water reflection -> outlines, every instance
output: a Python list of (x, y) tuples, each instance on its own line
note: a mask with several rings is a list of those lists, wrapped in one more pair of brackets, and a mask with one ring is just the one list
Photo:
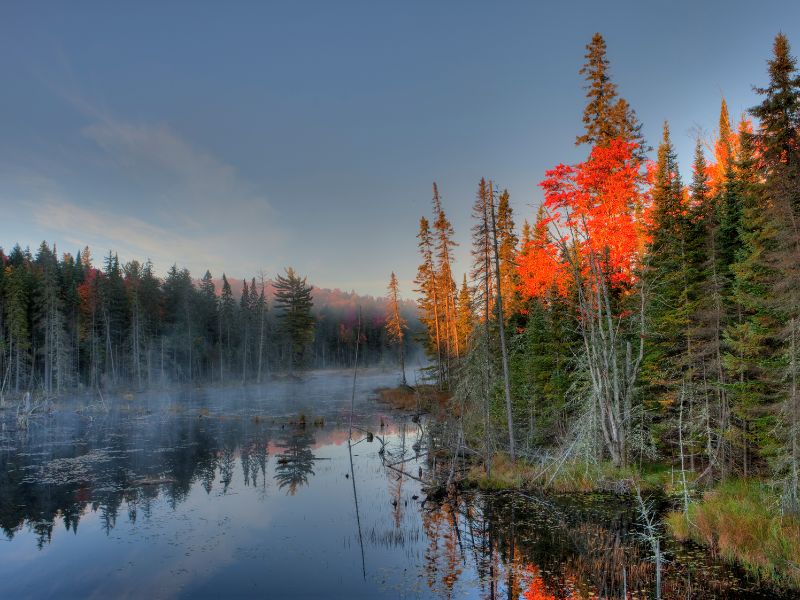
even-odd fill
[(287, 494), (296, 495), (298, 487), (308, 484), (309, 476), (315, 475), (313, 470), (315, 459), (311, 447), (315, 442), (313, 434), (302, 425), (286, 431), (279, 442), (282, 452), (276, 455), (277, 464), (274, 478), (277, 482), (280, 489), (285, 489)]
[[(380, 411), (364, 393), (358, 420), (376, 436), (359, 431), (349, 445), (346, 412), (349, 378), (343, 379), (340, 404), (329, 402), (325, 426), (304, 425), (282, 404), (267, 411), (261, 398), (218, 401), (205, 397), (152, 409), (122, 410), (92, 417), (65, 410), (23, 432), (0, 429), (0, 526), (7, 540), (0, 547), (0, 594), (9, 597), (150, 597), (159, 598), (232, 597), (505, 598), (510, 599), (655, 598), (655, 566), (636, 536), (641, 529), (633, 503), (621, 497), (590, 495), (545, 497), (512, 493), (461, 493), (436, 503), (427, 499), (419, 479), (429, 467), (426, 425)], [(707, 557), (701, 549), (667, 544), (670, 562), (664, 569), (662, 598), (766, 598), (775, 596)], [(336, 387), (328, 385), (323, 394), (336, 396)]]

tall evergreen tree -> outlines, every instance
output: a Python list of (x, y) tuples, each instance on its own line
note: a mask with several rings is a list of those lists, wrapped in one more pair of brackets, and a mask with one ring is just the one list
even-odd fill
[(282, 331), (286, 337), (288, 348), (288, 355), (287, 360), (290, 373), (306, 365), (309, 359), (308, 352), (314, 336), (314, 328), (315, 320), (311, 312), (313, 302), (311, 293), (313, 288), (308, 285), (305, 278), (300, 278), (292, 267), (285, 269), (285, 276), (278, 274), (275, 280), (275, 303), (281, 323)]
[(235, 302), (233, 298), (232, 290), (225, 273), (223, 272), (221, 293), (218, 300), (218, 305), (219, 353), (220, 381), (224, 381), (226, 373), (232, 361), (232, 332), (234, 327), (235, 309)]
[(465, 273), (459, 292), (457, 304), (456, 327), (459, 338), (460, 347), (467, 351), (470, 337), (472, 333), (475, 322), (475, 317), (472, 302), (472, 295), (467, 282), (466, 274)]
[(774, 444), (769, 444), (775, 424), (770, 405), (774, 400), (774, 350), (780, 325), (771, 306), (771, 286), (777, 277), (767, 256), (775, 249), (776, 233), (775, 224), (763, 205), (750, 132), (742, 128), (738, 145), (740, 149), (735, 166), (735, 185), (740, 204), (741, 217), (738, 224), (737, 238), (740, 244), (734, 251), (734, 258), (730, 268), (732, 277), (731, 290), (731, 302), (737, 311), (725, 331), (726, 346), (725, 363), (730, 376), (730, 388), (734, 412), (741, 424), (742, 469), (745, 476), (749, 474), (751, 462), (758, 458), (752, 448), (759, 448), (768, 455), (775, 452)]
[(439, 289), (433, 254), (433, 241), (428, 220), (423, 216), (420, 220), (419, 231), (417, 235), (418, 245), (422, 260), (418, 268), (415, 284), (419, 297), (417, 302), (421, 321), (427, 330), (425, 344), (428, 355), (435, 360), (436, 375), (439, 386), (443, 385), (445, 380), (441, 307)]
[(635, 113), (624, 99), (618, 97), (616, 84), (611, 79), (607, 54), (606, 42), (600, 33), (595, 33), (590, 42), (586, 47), (585, 63), (580, 72), (586, 79), (586, 96), (588, 101), (583, 114), (585, 133), (577, 137), (576, 145), (587, 144), (591, 146), (607, 144), (610, 140), (619, 138), (636, 143), (639, 147), (637, 152), (642, 159), (647, 150), (641, 131), (641, 126)]
[(498, 196), (497, 215), (497, 229), (499, 249), (500, 279), (501, 283), (500, 288), (502, 294), (504, 319), (508, 321), (512, 315), (518, 313), (521, 305), (521, 298), (518, 291), (519, 280), (516, 262), (516, 256), (519, 239), (516, 234), (513, 212), (510, 202), (510, 196), (506, 189)]
[(405, 368), (405, 332), (408, 326), (406, 320), (401, 316), (399, 307), (400, 299), (398, 282), (395, 273), (392, 272), (390, 278), (387, 297), (388, 303), (388, 313), (386, 317), (385, 328), (388, 336), (392, 344), (398, 348), (399, 357), (402, 381), (402, 385), (407, 386)]
[(452, 274), (452, 248), (457, 245), (453, 239), (454, 231), (442, 207), (437, 184), (433, 182), (433, 194), (434, 230), (435, 234), (434, 251), (436, 262), (435, 266), (437, 289), (437, 298), (441, 301), (442, 308), (439, 312), (444, 316), (444, 328), (440, 330), (443, 334), (445, 354), (448, 370), (451, 357), (458, 358), (459, 354), (458, 338), (455, 327), (455, 297), (457, 290)]
[(774, 39), (773, 55), (768, 64), (769, 82), (766, 87), (755, 89), (764, 99), (750, 111), (760, 122), (755, 135), (755, 143), (761, 154), (760, 173), (763, 183), (763, 206), (767, 208), (775, 223), (776, 235), (774, 251), (768, 253), (767, 261), (777, 274), (772, 290), (775, 310), (784, 327), (779, 333), (782, 342), (775, 350), (777, 369), (773, 371), (775, 379), (780, 382), (779, 399), (782, 405), (783, 433), (776, 440), (783, 445), (783, 458), (775, 463), (776, 470), (784, 481), (784, 507), (794, 513), (800, 512), (800, 77), (787, 37), (780, 32)]
[(648, 328), (651, 333), (643, 373), (650, 387), (649, 397), (661, 404), (662, 414), (668, 414), (676, 407), (686, 386), (684, 378), (687, 362), (691, 360), (692, 347), (689, 322), (690, 308), (690, 279), (687, 248), (689, 234), (688, 210), (678, 169), (677, 156), (672, 145), (668, 125), (665, 121), (663, 129), (663, 137), (659, 147), (652, 191), (651, 227), (650, 240), (644, 273), (646, 291)]

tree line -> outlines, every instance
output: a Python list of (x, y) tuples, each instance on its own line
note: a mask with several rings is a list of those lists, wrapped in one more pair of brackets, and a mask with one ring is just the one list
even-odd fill
[[(257, 278), (235, 282), (224, 276), (217, 282), (208, 271), (196, 282), (188, 270), (173, 266), (163, 278), (157, 276), (152, 263), (133, 260), (121, 265), (118, 256), (109, 251), (101, 267), (95, 266), (89, 249), (59, 256), (55, 247), (43, 242), (35, 253), (16, 245), (7, 255), (0, 248), (0, 397), (34, 392), (49, 396), (76, 389), (144, 388), (172, 383), (213, 384), (260, 383), (276, 373), (293, 372), (309, 367), (322, 368), (348, 367), (352, 364), (359, 309), (364, 316), (361, 332), (361, 362), (368, 365), (396, 360), (396, 349), (383, 328), (389, 308), (386, 300), (333, 290), (315, 289), (291, 268), (271, 279)], [(414, 324), (413, 307), (406, 303), (398, 307)]]
[(473, 445), (488, 466), (497, 451), (543, 463), (545, 472), (571, 460), (597, 462), (609, 459), (617, 466), (667, 459), (699, 483), (711, 483), (733, 476), (769, 475), (781, 484), (785, 509), (800, 511), (800, 87), (800, 76), (786, 36), (777, 34), (768, 66), (768, 84), (754, 89), (762, 99), (734, 124), (723, 98), (718, 127), (711, 141), (698, 136), (690, 181), (682, 178), (667, 122), (653, 161), (636, 114), (613, 83), (604, 38), (597, 33), (588, 45), (583, 68), (587, 101), (576, 145), (588, 148), (585, 160), (575, 165), (560, 164), (547, 171), (540, 185), (545, 197), (532, 224), (525, 220), (518, 237), (508, 193), (486, 178), (479, 181), (473, 212), (471, 270), (458, 283), (453, 273), (454, 233), (434, 183), (431, 219), (420, 219), (418, 237), (421, 259), (416, 282), (432, 382), (451, 391), (460, 413), (459, 447)]

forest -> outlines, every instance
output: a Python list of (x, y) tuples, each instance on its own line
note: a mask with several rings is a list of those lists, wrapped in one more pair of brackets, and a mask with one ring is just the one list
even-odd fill
[(266, 382), (270, 377), (310, 368), (351, 367), (356, 338), (360, 334), (362, 365), (396, 363), (397, 344), (390, 339), (384, 326), (392, 307), (416, 328), (414, 303), (395, 297), (393, 306), (388, 299), (315, 288), (291, 268), (271, 279), (229, 280), (225, 274), (218, 281), (208, 272), (197, 282), (187, 270), (172, 266), (164, 278), (158, 277), (152, 263), (132, 260), (124, 264), (111, 252), (96, 267), (89, 248), (59, 256), (56, 249), (43, 241), (35, 253), (16, 244), (8, 254), (0, 253), (0, 399), (31, 393), (39, 400), (79, 389), (94, 391), (128, 388), (138, 390), (174, 384), (241, 384)]
[(666, 520), (676, 537), (692, 538), (738, 560), (759, 575), (800, 584), (800, 316), (800, 76), (786, 36), (776, 35), (764, 82), (754, 88), (761, 100), (744, 115), (730, 115), (723, 97), (713, 137), (698, 136), (690, 174), (681, 173), (667, 121), (654, 151), (643, 137), (641, 123), (614, 83), (604, 38), (596, 33), (585, 49), (586, 104), (576, 145), (586, 150), (583, 162), (554, 165), (539, 183), (545, 201), (518, 232), (508, 193), (487, 177), (479, 180), (473, 208), (472, 263), (460, 279), (453, 260), (454, 232), (435, 183), (431, 217), (421, 217), (417, 236), (421, 260), (416, 281), (431, 384), (452, 394), (451, 450), (481, 467), (476, 478), (482, 486), (577, 489), (661, 487), (675, 499), (676, 511)]

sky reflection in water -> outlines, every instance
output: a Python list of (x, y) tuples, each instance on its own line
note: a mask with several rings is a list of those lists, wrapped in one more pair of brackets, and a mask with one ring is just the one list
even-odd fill
[[(539, 499), (506, 494), (493, 496), (466, 495), (447, 505), (424, 504), (419, 482), (384, 466), (378, 454), (381, 443), (356, 432), (352, 454), (359, 511), (356, 516), (348, 439), (351, 374), (314, 374), (302, 383), (278, 382), (264, 388), (211, 390), (117, 399), (110, 415), (76, 413), (74, 404), (34, 423), (27, 432), (14, 432), (13, 421), (6, 414), (0, 446), (0, 524), (6, 534), (0, 544), (0, 579), (4, 598), (196, 598), (200, 597), (349, 598), (579, 598), (598, 593), (617, 598), (623, 588), (651, 590), (653, 570), (645, 555), (629, 546), (637, 523), (626, 501), (595, 497)], [(369, 390), (396, 382), (393, 373), (371, 373), (360, 378), (355, 422), (385, 436), (388, 463), (408, 459), (398, 467), (413, 476), (426, 467), (424, 431), (406, 415), (384, 409), (370, 399)], [(742, 589), (742, 582), (727, 569), (708, 564), (701, 551), (684, 550), (665, 575), (665, 597), (770, 597)]]

